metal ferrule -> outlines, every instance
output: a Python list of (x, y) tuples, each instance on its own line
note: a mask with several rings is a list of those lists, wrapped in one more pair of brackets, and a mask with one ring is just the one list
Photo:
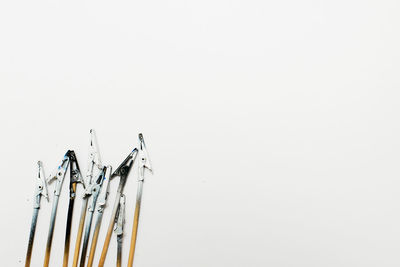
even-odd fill
[(70, 158), (69, 160), (70, 149), (65, 155), (60, 165), (48, 178), (47, 181), (49, 183), (54, 180), (56, 180), (56, 186), (55, 184), (54, 194), (55, 196), (59, 196), (61, 191), (62, 186), (69, 164)]
[(125, 204), (126, 200), (125, 195), (121, 195), (120, 199), (119, 206), (115, 222), (115, 226), (114, 231), (117, 236), (122, 236), (123, 234), (123, 228), (125, 221)]
[(86, 188), (86, 184), (82, 177), (77, 159), (74, 151), (70, 151), (69, 155), (70, 163), (70, 198), (73, 199), (75, 198), (76, 194), (76, 188), (74, 185), (78, 183), (80, 183), (82, 184), (84, 188)]
[(117, 192), (122, 193), (124, 187), (128, 176), (138, 152), (137, 148), (136, 148), (132, 150), (132, 151), (120, 165), (114, 172), (111, 177), (112, 178), (119, 176), (120, 178), (119, 186)]
[(85, 188), (84, 197), (89, 197), (92, 193), (92, 189), (90, 186), (95, 182), (93, 178), (93, 177), (97, 177), (101, 172), (103, 169), (103, 167), (101, 163), (97, 146), (95, 136), (94, 130), (92, 128), (90, 131), (90, 138), (89, 153), (87, 170), (85, 182), (87, 186)]
[(138, 151), (139, 156), (138, 179), (138, 181), (144, 181), (144, 175), (145, 169), (152, 171), (152, 167), (150, 162), (149, 159), (147, 150), (145, 144), (144, 139), (142, 134), (140, 132), (139, 137), (139, 153)]
[(104, 179), (104, 170), (99, 176), (95, 183), (90, 186), (91, 194), (91, 200), (92, 200), (89, 204), (88, 210), (92, 212), (95, 210), (96, 202), (100, 193), (101, 189)]
[(109, 185), (111, 174), (112, 168), (109, 164), (106, 168), (105, 173), (103, 184), (102, 188), (98, 197), (97, 204), (97, 208), (96, 208), (99, 213), (102, 213), (104, 210), (108, 196), (109, 192)]
[(35, 209), (39, 209), (40, 208), (40, 204), (41, 196), (44, 196), (47, 200), (48, 202), (48, 195), (47, 184), (45, 180), (45, 177), (43, 169), (42, 162), (40, 161), (38, 161), (38, 177), (36, 178), (36, 182), (34, 196), (33, 206)]

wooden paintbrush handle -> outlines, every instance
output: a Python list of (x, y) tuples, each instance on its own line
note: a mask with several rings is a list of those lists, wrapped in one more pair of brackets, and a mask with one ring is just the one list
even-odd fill
[(116, 197), (109, 225), (106, 237), (104, 243), (103, 249), (101, 255), (98, 267), (103, 267), (105, 262), (106, 257), (110, 241), (113, 230), (114, 225), (115, 221), (116, 214), (118, 207), (121, 194), (122, 193), (118, 192)]
[(82, 237), (85, 219), (87, 207), (87, 199), (89, 198), (84, 198), (82, 205), (82, 207), (80, 219), (79, 223), (77, 236), (76, 240), (75, 249), (72, 267), (77, 267), (78, 263), (80, 248)]
[(134, 221), (132, 231), (130, 249), (129, 254), (128, 265), (126, 266), (131, 267), (133, 266), (133, 264), (134, 256), (136, 244), (137, 236), (138, 225), (139, 221), (140, 207), (140, 200), (136, 202), (134, 218)]

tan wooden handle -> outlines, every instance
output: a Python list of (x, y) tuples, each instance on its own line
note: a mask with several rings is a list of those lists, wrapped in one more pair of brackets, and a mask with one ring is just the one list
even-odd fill
[(128, 267), (132, 267), (133, 265), (134, 256), (136, 244), (137, 236), (138, 225), (139, 221), (140, 207), (140, 201), (137, 201), (136, 204), (135, 208), (134, 221), (132, 231), (130, 248), (128, 262)]
[(81, 215), (79, 223), (77, 236), (75, 246), (74, 256), (73, 259), (73, 263), (72, 267), (77, 267), (78, 263), (79, 254), (83, 231), (85, 218), (86, 214), (87, 206), (87, 198), (85, 198), (83, 203), (82, 206)]
[(110, 241), (113, 230), (114, 225), (115, 221), (116, 214), (119, 203), (120, 197), (121, 197), (121, 193), (119, 191), (118, 193), (115, 200), (112, 214), (111, 216), (109, 225), (106, 237), (104, 243), (103, 249), (101, 255), (98, 267), (103, 267), (105, 262), (106, 257)]

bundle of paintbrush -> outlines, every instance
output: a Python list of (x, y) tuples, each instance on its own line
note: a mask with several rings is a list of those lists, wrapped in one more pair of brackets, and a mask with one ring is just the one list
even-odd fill
[[(104, 266), (106, 257), (113, 230), (117, 236), (117, 255), (116, 266), (121, 266), (123, 229), (125, 213), (125, 197), (123, 190), (130, 172), (137, 156), (139, 155), (138, 178), (138, 185), (134, 218), (128, 262), (128, 267), (132, 267), (135, 249), (143, 185), (145, 174), (145, 169), (152, 170), (142, 134), (139, 134), (139, 147), (133, 149), (113, 173), (111, 165), (103, 166), (100, 159), (94, 132), (90, 130), (89, 158), (85, 178), (81, 173), (77, 158), (73, 150), (68, 150), (61, 161), (60, 165), (45, 179), (42, 163), (38, 161), (39, 168), (34, 197), (33, 214), (26, 257), (25, 266), (30, 266), (37, 220), (42, 196), (49, 200), (47, 189), (47, 183), (55, 181), (48, 235), (43, 266), (48, 267), (49, 265), (59, 199), (64, 179), (68, 169), (70, 174), (69, 191), (69, 203), (67, 213), (63, 261), (63, 267), (68, 267), (68, 263), (70, 247), (71, 228), (73, 220), (73, 212), (78, 183), (82, 185), (83, 194), (81, 199), (82, 205), (75, 245), (72, 266), (76, 267), (93, 266), (101, 223), (109, 189), (110, 180), (118, 176), (119, 183), (108, 228), (98, 266)], [(88, 259), (86, 264), (87, 253), (94, 213), (96, 215)]]

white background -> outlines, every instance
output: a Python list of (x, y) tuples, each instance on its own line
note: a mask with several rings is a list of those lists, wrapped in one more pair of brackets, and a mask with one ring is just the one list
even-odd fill
[[(32, 211), (32, 198), (37, 160), (42, 160), (47, 174), (58, 165), (66, 149), (75, 149), (83, 172), (86, 168), (89, 128), (96, 128), (102, 161), (116, 167), (137, 144), (137, 133), (144, 132), (155, 174), (146, 178), (135, 265), (143, 267), (258, 267), (399, 266), (400, 236), (400, 79), (400, 5), (398, 1), (328, 1), (184, 0), (108, 1), (103, 0), (37, 1), (0, 1), (0, 119), (1, 213), (0, 232), (1, 266), (23, 266)], [(67, 206), (68, 182), (66, 178), (59, 207), (50, 266), (61, 266)], [(51, 204), (42, 201), (31, 266), (42, 266)], [(125, 188), (127, 196), (127, 218), (123, 260), (126, 265), (132, 224), (137, 173), (134, 169)], [(97, 264), (111, 210), (110, 204), (106, 209), (95, 262)], [(116, 241), (113, 237), (105, 266), (115, 266)], [(81, 202), (77, 199), (71, 245), (74, 244)], [(113, 202), (117, 184), (115, 180), (109, 202)]]

